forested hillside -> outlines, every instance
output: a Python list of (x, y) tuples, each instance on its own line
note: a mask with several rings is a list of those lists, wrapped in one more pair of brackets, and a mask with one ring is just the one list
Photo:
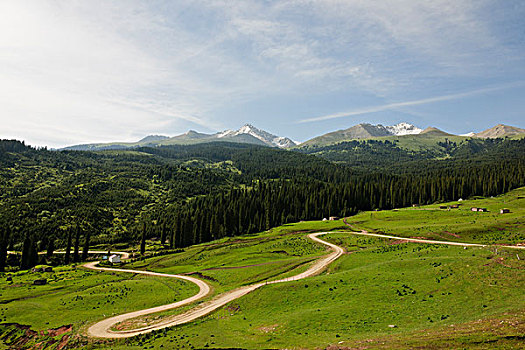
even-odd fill
[(141, 148), (130, 151), (106, 151), (102, 152), (54, 151), (31, 148), (18, 141), (0, 141), (0, 228), (0, 268), (4, 266), (6, 249), (25, 252), (22, 259), (10, 257), (9, 265), (33, 266), (40, 261), (35, 252), (49, 250), (47, 260), (58, 259), (51, 254), (55, 248), (69, 248), (72, 252), (65, 261), (82, 259), (78, 253), (82, 246), (123, 243), (134, 246), (146, 238), (157, 237), (174, 249), (222, 237), (256, 232), (288, 222), (354, 214), (361, 210), (383, 209), (457, 199), (476, 195), (491, 196), (525, 185), (525, 140), (469, 140), (459, 144), (451, 142), (441, 145), (448, 155), (442, 160), (435, 160), (436, 154), (429, 155), (406, 151), (389, 141), (350, 142), (327, 147), (313, 153), (345, 164), (337, 164), (313, 155), (252, 145), (227, 143)]
[[(407, 136), (382, 138), (367, 140), (357, 140), (347, 141), (325, 146), (307, 146), (296, 149), (300, 153), (315, 155), (338, 164), (351, 166), (355, 171), (360, 170), (367, 172), (386, 169), (391, 172), (412, 172), (421, 169), (427, 169), (428, 166), (441, 168), (446, 162), (451, 160), (455, 162), (462, 161), (466, 163), (490, 161), (496, 157), (510, 159), (519, 158), (525, 147), (525, 138), (519, 138), (515, 140), (498, 138), (494, 139), (480, 139), (455, 136), (447, 137), (439, 137), (424, 135), (405, 135)], [(426, 166), (422, 165), (426, 160)]]

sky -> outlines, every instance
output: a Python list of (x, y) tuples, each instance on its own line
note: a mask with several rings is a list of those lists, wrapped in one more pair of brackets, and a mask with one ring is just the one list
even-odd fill
[(87, 0), (1, 0), (0, 8), (0, 138), (18, 139), (35, 146), (59, 147), (83, 143), (137, 140), (149, 134), (176, 135), (191, 129), (208, 133), (237, 128), (247, 123), (281, 136), (301, 141), (364, 122), (387, 125), (408, 122), (422, 128), (433, 126), (452, 133), (478, 132), (501, 123), (525, 128), (525, 2), (521, 0), (420, 0), (320, 0), (316, 1), (300, 0), (135, 1)]

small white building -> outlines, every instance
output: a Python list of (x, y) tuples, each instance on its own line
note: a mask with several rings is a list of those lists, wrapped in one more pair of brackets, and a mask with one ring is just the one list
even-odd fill
[(110, 261), (108, 262), (115, 263), (119, 263), (121, 262), (120, 255), (114, 254), (110, 256), (108, 260)]

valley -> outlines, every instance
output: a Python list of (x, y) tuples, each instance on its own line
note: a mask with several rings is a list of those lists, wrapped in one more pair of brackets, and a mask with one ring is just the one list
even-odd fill
[[(365, 348), (389, 348), (424, 347), (513, 348), (522, 342), (524, 306), (522, 302), (525, 198), (525, 139), (519, 135), (492, 139), (448, 135), (433, 129), (421, 131), (405, 126), (413, 133), (350, 140), (324, 145), (304, 145), (287, 149), (256, 144), (218, 141), (90, 151), (54, 151), (34, 148), (13, 140), (0, 141), (0, 183), (0, 265), (3, 270), (0, 282), (0, 338), (8, 348), (92, 349), (194, 348), (198, 349)], [(156, 136), (146, 139), (147, 143), (167, 140)], [(225, 133), (236, 137), (244, 133)]]
[(449, 350), (525, 350), (525, 5), (524, 1), (468, 0), (410, 1), (244, 1), (1, 0), (0, 13), (0, 350)]

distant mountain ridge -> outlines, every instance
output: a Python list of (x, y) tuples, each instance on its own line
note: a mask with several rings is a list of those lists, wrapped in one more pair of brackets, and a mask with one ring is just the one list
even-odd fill
[(217, 134), (217, 138), (227, 138), (237, 136), (243, 134), (250, 135), (260, 140), (265, 143), (276, 147), (283, 148), (288, 148), (292, 147), (297, 144), (289, 138), (285, 137), (276, 136), (263, 130), (257, 128), (250, 124), (246, 124), (237, 131), (227, 130)]
[(299, 144), (287, 137), (278, 136), (257, 128), (250, 124), (246, 124), (237, 130), (226, 130), (212, 134), (202, 133), (192, 130), (180, 135), (171, 137), (160, 135), (149, 135), (136, 142), (124, 143), (101, 143), (77, 145), (63, 148), (62, 150), (80, 150), (85, 151), (108, 150), (116, 150), (150, 146), (153, 147), (165, 145), (180, 145), (224, 141), (238, 143), (245, 143), (287, 149), (295, 147), (321, 146), (338, 143), (344, 141), (394, 136), (409, 136), (425, 138), (454, 137), (492, 138), (505, 137), (511, 137), (517, 135), (525, 135), (525, 129), (501, 124), (478, 133), (471, 133), (459, 135), (455, 135), (445, 132), (434, 127), (428, 127), (424, 130), (406, 122), (402, 122), (392, 126), (375, 125), (368, 123), (362, 123), (343, 130), (334, 131), (311, 139)]
[(367, 123), (362, 123), (351, 127), (347, 129), (335, 131), (312, 139), (305, 142), (301, 145), (306, 145), (325, 144), (354, 139), (366, 139), (375, 137), (390, 136), (415, 135), (420, 134), (423, 130), (411, 124), (403, 122), (392, 126), (374, 125)]
[(434, 127), (428, 127), (423, 130), (409, 123), (401, 123), (392, 126), (374, 125), (367, 123), (362, 123), (346, 129), (332, 132), (314, 138), (305, 142), (301, 143), (300, 147), (315, 146), (324, 146), (350, 140), (369, 139), (380, 137), (397, 136), (412, 136), (428, 138), (451, 137), (493, 138), (510, 137), (517, 135), (523, 135), (525, 138), (525, 129), (507, 125), (499, 124), (494, 127), (478, 133), (471, 132), (466, 134), (458, 135), (451, 134)]
[(76, 145), (63, 148), (61, 150), (78, 150), (83, 151), (106, 150), (114, 149), (112, 150), (135, 148), (139, 147), (184, 144), (190, 144), (223, 141), (239, 143), (245, 143), (273, 147), (284, 148), (284, 149), (296, 146), (295, 142), (288, 138), (274, 135), (266, 131), (257, 128), (250, 124), (246, 124), (237, 130), (227, 130), (213, 134), (202, 133), (192, 130), (180, 135), (171, 137), (160, 135), (149, 135), (136, 142), (124, 143), (101, 143)]
[(427, 127), (427, 128), (423, 130), (418, 134), (424, 135), (443, 136), (454, 136), (453, 134), (447, 133), (437, 128), (433, 127)]

